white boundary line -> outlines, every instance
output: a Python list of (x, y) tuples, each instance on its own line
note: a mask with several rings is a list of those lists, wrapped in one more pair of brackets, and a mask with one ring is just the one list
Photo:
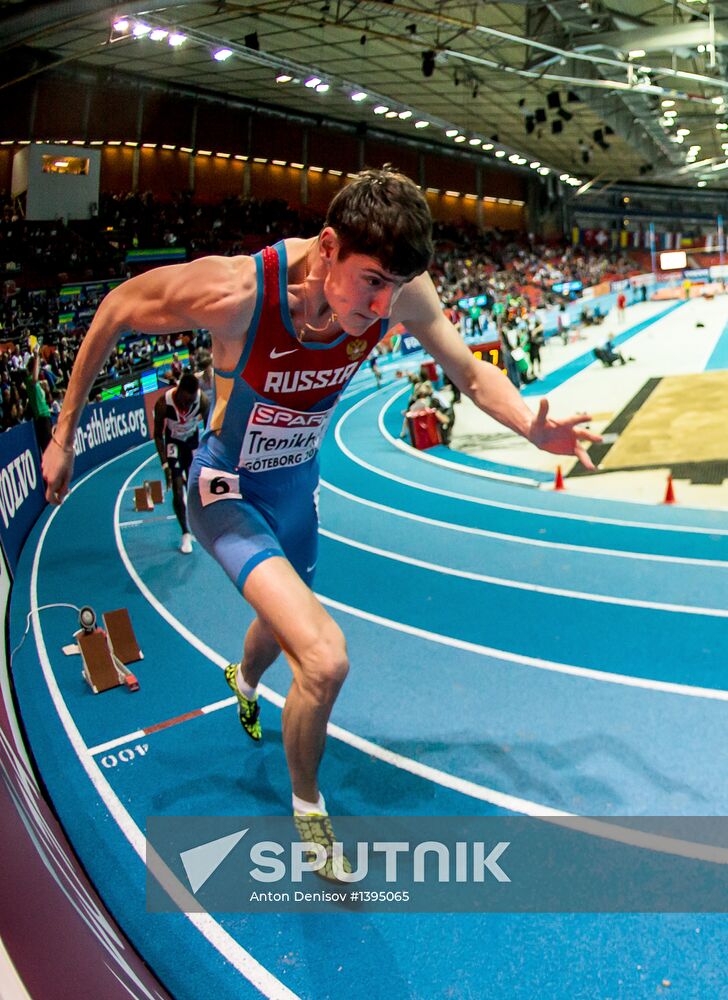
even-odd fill
[(728, 702), (728, 691), (679, 684), (595, 670), (510, 652), (436, 633), (355, 608), (317, 593), (316, 597), (324, 605), (369, 622), (442, 645), (516, 664), (591, 680), (671, 694)]
[[(633, 830), (590, 818), (584, 818), (501, 793), (401, 756), (331, 724), (327, 728), (330, 734), (357, 749), (401, 769), (480, 801), (485, 801), (510, 811), (557, 821), (564, 817), (570, 827), (585, 833), (654, 850), (723, 864), (728, 862), (728, 851), (708, 845), (691, 843)], [(82, 739), (57, 686), (46, 648), (38, 614), (37, 589), (39, 564), (48, 529), (59, 512), (57, 508), (52, 512), (41, 533), (34, 556), (30, 591), (34, 633), (40, 661), (49, 691), (60, 720), (73, 747), (92, 784), (117, 824), (141, 859), (153, 864), (158, 877), (164, 880), (166, 889), (183, 904), (189, 897), (185, 890), (147, 846), (141, 832), (106, 780)], [(184, 915), (236, 969), (267, 997), (283, 1000), (295, 1000), (296, 995), (264, 968), (207, 914), (189, 912)], [(122, 489), (118, 495), (114, 510), (114, 529), (117, 548), (136, 585), (167, 622), (192, 644), (220, 666), (224, 665), (224, 658), (210, 650), (163, 607), (145, 586), (134, 569), (124, 548), (118, 523)], [(93, 470), (73, 487), (72, 493), (88, 479), (122, 456), (118, 456)], [(272, 691), (265, 691), (270, 700), (282, 706), (284, 699)], [(146, 464), (153, 459), (153, 454), (134, 470), (127, 482)], [(326, 599), (327, 604), (351, 612), (355, 610)], [(376, 619), (358, 611), (361, 618)], [(401, 628), (414, 633), (419, 630)]]
[(322, 478), (319, 483), (330, 491), (352, 502), (408, 520), (466, 534), (476, 535), (529, 546), (564, 550), (609, 557), (721, 568), (728, 568), (728, 560), (712, 560), (693, 557), (671, 556), (601, 548), (531, 538), (446, 522), (385, 505), (378, 502), (357, 496), (337, 486)]
[[(368, 755), (423, 779), (453, 790), (474, 799), (487, 802), (505, 810), (559, 823), (585, 834), (663, 853), (672, 854), (720, 864), (728, 864), (728, 849), (700, 843), (679, 840), (628, 828), (589, 817), (582, 817), (500, 792), (431, 767), (386, 749), (330, 722), (326, 727), (329, 735)], [(186, 628), (152, 593), (137, 573), (127, 553), (118, 526), (118, 499), (114, 515), (115, 535), (120, 556), (132, 580), (143, 595), (166, 622), (196, 649), (218, 666), (224, 667), (227, 661)], [(323, 603), (384, 625), (387, 621), (317, 595)], [(259, 693), (279, 707), (283, 706), (285, 699), (267, 687), (259, 685)], [(427, 637), (438, 638), (419, 630), (402, 627), (402, 631), (407, 631)], [(127, 482), (149, 461), (155, 456), (151, 456), (131, 474)], [(722, 693), (728, 701), (728, 692)], [(464, 647), (469, 644), (456, 643)]]
[[(37, 544), (32, 566), (30, 596), (34, 636), (44, 677), (55, 708), (70, 743), (96, 792), (143, 864), (148, 863), (153, 854), (142, 832), (107, 781), (84, 741), (70, 713), (56, 681), (46, 647), (38, 613), (37, 589), (40, 559), (48, 531), (60, 509), (55, 507), (45, 524)], [(298, 1000), (297, 996), (244, 949), (207, 913), (187, 912), (183, 914), (223, 957), (234, 968), (264, 995), (272, 1000)], [(75, 484), (69, 492), (69, 497), (90, 478), (130, 452), (125, 452), (95, 468)], [(174, 876), (166, 870), (170, 880), (165, 887), (183, 902), (186, 891)], [(114, 511), (114, 527), (118, 537), (117, 523), (120, 503), (123, 491), (118, 496)], [(154, 870), (165, 875), (165, 866), (157, 857)], [(140, 468), (154, 457), (153, 455), (138, 467), (127, 480), (127, 484)]]
[[(572, 520), (584, 523), (593, 523), (690, 534), (703, 534), (711, 536), (728, 536), (728, 528), (711, 528), (695, 526), (675, 525), (626, 520), (564, 511), (557, 511), (540, 507), (530, 507), (493, 500), (443, 489), (407, 479), (373, 465), (355, 455), (344, 443), (342, 437), (342, 427), (352, 414), (368, 401), (371, 397), (365, 397), (349, 409), (337, 422), (334, 429), (334, 437), (339, 448), (351, 461), (383, 478), (430, 493), (465, 501), (492, 508), (559, 519)], [(589, 498), (578, 498), (586, 504)]]
[(431, 455), (428, 451), (423, 451), (413, 447), (402, 440), (394, 438), (387, 430), (384, 423), (384, 415), (394, 402), (408, 390), (409, 386), (405, 386), (401, 391), (394, 394), (380, 409), (377, 422), (379, 431), (388, 443), (411, 456), (424, 461), (470, 475), (526, 486), (537, 487), (541, 485), (541, 481), (530, 477), (498, 472), (471, 466)]
[(457, 569), (419, 559), (377, 547), (339, 535), (326, 529), (319, 528), (319, 534), (339, 543), (388, 559), (437, 573), (501, 587), (590, 602), (632, 607), (675, 613), (698, 615), (721, 618), (728, 618), (728, 609), (709, 608), (612, 596), (535, 584)]

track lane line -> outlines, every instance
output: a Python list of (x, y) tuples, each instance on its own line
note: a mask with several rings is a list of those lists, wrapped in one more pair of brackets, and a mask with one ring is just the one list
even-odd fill
[(437, 573), (501, 587), (595, 603), (601, 603), (674, 613), (700, 615), (709, 617), (728, 618), (728, 609), (709, 608), (689, 605), (682, 605), (631, 598), (624, 598), (535, 584), (458, 569), (430, 562), (374, 546), (343, 536), (319, 527), (319, 534), (336, 542), (377, 556)]
[[(73, 719), (57, 684), (45, 642), (39, 616), (37, 595), (39, 566), (48, 531), (62, 508), (58, 506), (53, 510), (43, 528), (34, 553), (30, 585), (30, 599), (34, 637), (44, 678), (57, 713), (68, 739), (92, 785), (119, 828), (144, 865), (153, 859), (155, 874), (166, 879), (165, 889), (184, 906), (187, 896), (197, 906), (195, 901), (148, 844), (141, 830), (114, 791), (90, 753)], [(270, 1000), (301, 1000), (298, 996), (263, 966), (207, 913), (183, 912), (183, 914), (219, 953), (246, 979)], [(74, 485), (65, 498), (65, 504), (79, 487), (96, 474), (137, 449), (133, 448), (115, 457), (92, 470)], [(114, 530), (118, 533), (119, 508), (124, 492), (120, 491), (114, 510)], [(153, 454), (140, 465), (128, 479), (128, 484), (141, 467), (157, 456)], [(150, 446), (148, 441), (136, 448)]]
[[(509, 812), (515, 812), (564, 825), (585, 834), (661, 853), (673, 854), (719, 864), (728, 864), (728, 849), (712, 845), (675, 839), (630, 828), (592, 817), (585, 817), (506, 794), (429, 766), (384, 748), (329, 721), (327, 725), (327, 734), (356, 749), (383, 762), (474, 799), (492, 804)], [(118, 518), (115, 510), (115, 532), (120, 556), (132, 580), (143, 595), (166, 622), (213, 663), (224, 669), (228, 661), (187, 629), (155, 596), (137, 573), (125, 549), (117, 523)], [(282, 708), (286, 699), (261, 683), (258, 689), (261, 696)], [(353, 613), (355, 610), (332, 600), (316, 595), (323, 603)], [(383, 622), (387, 621), (358, 611), (360, 617)], [(728, 701), (728, 692), (721, 692), (725, 697)], [(406, 628), (407, 631), (418, 632), (422, 631)]]
[(443, 489), (404, 478), (374, 465), (355, 455), (345, 444), (342, 437), (342, 428), (346, 421), (364, 404), (370, 400), (366, 397), (347, 410), (334, 426), (334, 438), (341, 452), (351, 461), (380, 477), (426, 492), (501, 510), (506, 510), (529, 515), (622, 527), (690, 534), (703, 534), (711, 536), (728, 536), (728, 528), (708, 528), (690, 525), (673, 525), (636, 521), (563, 511), (557, 511), (540, 507), (530, 507), (493, 500)]
[(570, 543), (556, 542), (497, 532), (487, 529), (464, 525), (459, 525), (396, 508), (351, 493), (321, 477), (320, 485), (331, 492), (352, 502), (405, 519), (461, 533), (476, 535), (529, 546), (563, 550), (619, 558), (723, 568), (728, 568), (728, 560), (713, 560), (688, 557), (653, 554), (577, 545)]

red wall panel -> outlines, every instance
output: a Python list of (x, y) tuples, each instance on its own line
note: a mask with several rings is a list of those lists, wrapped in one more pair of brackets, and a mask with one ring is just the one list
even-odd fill
[(345, 176), (338, 177), (331, 174), (308, 171), (308, 210), (324, 214), (331, 200), (334, 196), (347, 181)]
[(299, 123), (278, 118), (267, 117), (263, 115), (254, 115), (252, 119), (250, 155), (272, 159), (281, 159), (286, 161), (301, 162), (303, 155), (303, 129)]
[(151, 191), (162, 200), (168, 200), (174, 192), (189, 190), (189, 167), (190, 155), (176, 151), (141, 149), (139, 162), (138, 191)]
[(501, 229), (526, 230), (526, 215), (524, 206), (505, 205), (486, 202), (484, 206), (484, 224), (488, 227), (496, 227)]
[(12, 164), (13, 156), (19, 147), (0, 147), (0, 191), (10, 194), (12, 174)]
[(498, 197), (525, 200), (527, 196), (526, 178), (512, 172), (489, 168), (485, 168), (484, 173), (482, 194)]
[(259, 199), (282, 199), (292, 206), (300, 206), (301, 171), (294, 168), (281, 167), (274, 165), (267, 165), (252, 163), (250, 169), (251, 173), (250, 196)]
[(248, 113), (240, 109), (211, 104), (205, 101), (198, 101), (195, 146), (199, 149), (208, 149), (214, 152), (229, 152), (233, 154), (247, 154)]
[(367, 139), (365, 146), (365, 166), (372, 167), (382, 167), (385, 163), (389, 163), (394, 167), (418, 183), (419, 179), (418, 152), (408, 147), (398, 145), (394, 139), (391, 143)]
[(310, 128), (308, 134), (308, 164), (341, 170), (345, 172), (356, 172), (359, 168), (359, 140), (357, 136), (338, 133), (328, 129), (318, 129)]
[(104, 147), (102, 153), (100, 176), (100, 191), (105, 192), (122, 193), (132, 191), (133, 163), (133, 150), (126, 147)]
[(195, 173), (194, 192), (196, 201), (204, 203), (212, 203), (220, 201), (229, 196), (241, 196), (243, 192), (243, 162), (230, 159), (223, 159), (216, 157), (206, 157), (196, 156), (195, 161)]
[(454, 157), (439, 156), (433, 153), (425, 158), (424, 182), (426, 187), (455, 190), (464, 193), (476, 194), (476, 174), (477, 168), (474, 162), (459, 160)]

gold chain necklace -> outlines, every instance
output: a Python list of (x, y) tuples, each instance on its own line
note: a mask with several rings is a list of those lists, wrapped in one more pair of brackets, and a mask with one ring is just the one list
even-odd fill
[(306, 286), (309, 278), (309, 252), (307, 249), (304, 259), (304, 264), (305, 272), (303, 286), (303, 299), (304, 313), (303, 326), (299, 328), (297, 338), (299, 342), (303, 342), (307, 332), (316, 336), (326, 333), (337, 321), (337, 314), (332, 311), (331, 315), (323, 327), (319, 328), (312, 326), (308, 321), (308, 298)]

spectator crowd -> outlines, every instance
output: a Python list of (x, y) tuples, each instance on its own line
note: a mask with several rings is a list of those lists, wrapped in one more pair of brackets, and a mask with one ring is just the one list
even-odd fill
[[(1, 428), (5, 431), (25, 419), (35, 419), (47, 407), (50, 418), (59, 411), (73, 362), (97, 305), (111, 284), (131, 276), (126, 253), (134, 249), (182, 246), (188, 259), (211, 253), (231, 255), (253, 252), (288, 235), (314, 235), (324, 221), (314, 214), (302, 215), (282, 201), (228, 198), (216, 205), (197, 205), (189, 194), (180, 193), (163, 203), (150, 194), (103, 194), (95, 218), (78, 222), (32, 223), (17, 215), (10, 202), (4, 205), (0, 227), (0, 346)], [(540, 348), (544, 341), (543, 309), (560, 303), (568, 336), (564, 299), (552, 290), (553, 283), (578, 281), (587, 286), (635, 271), (634, 263), (621, 254), (539, 242), (529, 235), (436, 224), (433, 277), (445, 311), (463, 334), (500, 340), (507, 372), (516, 386), (539, 376)], [(91, 398), (96, 398), (101, 388), (150, 367), (160, 355), (190, 349), (190, 363), (203, 382), (211, 383), (211, 359), (206, 331), (192, 331), (172, 337), (145, 338), (131, 335), (121, 341), (97, 380)], [(599, 322), (599, 315), (583, 316), (584, 321)], [(165, 376), (176, 377), (171, 365)]]

